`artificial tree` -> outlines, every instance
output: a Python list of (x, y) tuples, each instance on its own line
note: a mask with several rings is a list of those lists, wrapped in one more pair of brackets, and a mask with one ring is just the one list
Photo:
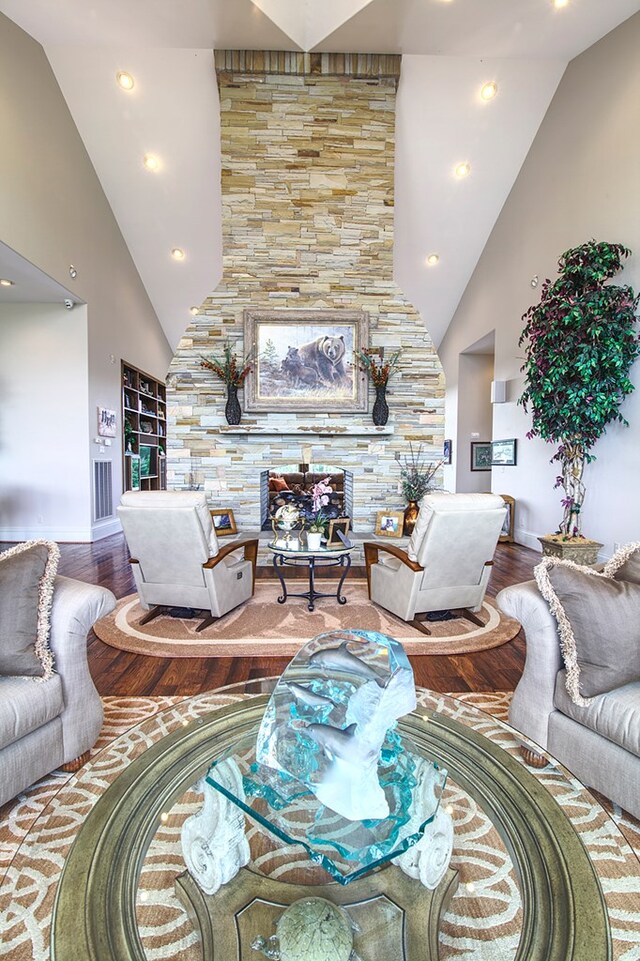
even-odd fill
[(550, 461), (561, 464), (555, 486), (564, 488), (562, 521), (557, 532), (563, 539), (582, 538), (581, 521), (585, 490), (583, 479), (585, 465), (593, 460), (592, 448), (613, 420), (629, 426), (620, 409), (623, 399), (635, 389), (628, 375), (631, 366), (640, 353), (640, 345), (635, 326), (638, 300), (631, 287), (604, 283), (621, 270), (623, 261), (632, 252), (622, 245), (593, 240), (564, 252), (558, 263), (560, 275), (556, 281), (545, 280), (539, 303), (530, 307), (522, 317), (526, 322), (519, 344), (525, 343), (525, 388), (519, 402), (532, 413), (532, 428), (526, 437), (539, 437), (559, 446)]

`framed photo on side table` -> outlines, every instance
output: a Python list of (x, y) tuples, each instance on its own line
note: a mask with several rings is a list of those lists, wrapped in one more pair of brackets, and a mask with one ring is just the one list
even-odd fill
[(220, 509), (211, 509), (210, 512), (217, 537), (226, 536), (237, 533), (237, 529), (234, 517), (233, 510), (229, 508), (224, 508)]
[(377, 535), (396, 538), (401, 537), (403, 532), (404, 518), (404, 513), (401, 511), (391, 511), (383, 510), (376, 513), (376, 525), (375, 532)]
[(492, 442), (477, 442), (471, 441), (471, 460), (470, 471), (487, 471), (491, 470), (492, 462)]
[(327, 547), (345, 547), (344, 541), (338, 536), (340, 531), (346, 540), (350, 526), (350, 518), (346, 517), (339, 517), (329, 521), (329, 531), (327, 539)]
[(516, 466), (517, 460), (517, 439), (509, 439), (507, 440), (492, 441), (492, 466)]

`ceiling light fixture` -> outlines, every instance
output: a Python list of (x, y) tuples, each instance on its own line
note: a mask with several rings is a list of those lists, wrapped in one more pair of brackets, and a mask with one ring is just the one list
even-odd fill
[(14, 285), (14, 281), (13, 281), (9, 279), (3, 279), (0, 279), (0, 285), (5, 287), (9, 287)]
[(426, 259), (426, 263), (430, 266), (434, 266), (438, 264), (440, 258), (437, 253), (433, 253), (428, 255)]
[(171, 251), (171, 255), (173, 259), (180, 261), (184, 260), (185, 256), (185, 251), (180, 248), (175, 247)]
[(554, 4), (554, 6), (558, 9), (562, 8), (568, 5), (569, 0), (553, 0)]
[(145, 154), (143, 158), (143, 164), (145, 168), (150, 171), (155, 172), (160, 169), (160, 162), (158, 157), (152, 154)]
[(460, 179), (463, 179), (470, 175), (471, 167), (470, 163), (466, 162), (458, 163), (454, 169), (455, 176)]
[(192, 306), (190, 309), (191, 314), (195, 316), (196, 315), (199, 313), (199, 308), (196, 306)]
[(483, 101), (489, 101), (493, 99), (496, 95), (498, 91), (498, 86), (495, 81), (491, 81), (484, 84), (481, 88), (480, 95)]
[(132, 90), (135, 84), (134, 78), (128, 73), (124, 71), (118, 71), (116, 74), (116, 80), (118, 84), (123, 90), (128, 91)]

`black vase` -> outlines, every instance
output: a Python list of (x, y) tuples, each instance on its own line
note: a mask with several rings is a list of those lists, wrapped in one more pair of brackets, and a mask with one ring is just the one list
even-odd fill
[(372, 411), (372, 417), (374, 425), (379, 426), (385, 426), (389, 417), (389, 408), (386, 399), (386, 385), (380, 385), (375, 387), (376, 393), (376, 397)]
[(239, 425), (241, 421), (241, 407), (238, 398), (238, 388), (234, 385), (228, 385), (227, 390), (227, 399), (225, 409), (226, 420), (229, 425)]

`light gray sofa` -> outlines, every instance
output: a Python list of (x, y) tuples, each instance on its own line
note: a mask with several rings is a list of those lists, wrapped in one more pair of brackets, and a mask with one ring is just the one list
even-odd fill
[(504, 589), (497, 595), (497, 603), (505, 613), (521, 622), (526, 636), (526, 661), (524, 673), (514, 693), (509, 714), (509, 723), (554, 756), (583, 783), (605, 795), (635, 816), (640, 818), (640, 682), (632, 682), (607, 693), (595, 696), (588, 706), (579, 706), (570, 699), (565, 686), (565, 673), (555, 621), (534, 580)]
[(92, 681), (87, 662), (87, 635), (94, 622), (115, 607), (115, 596), (106, 589), (59, 576), (55, 579), (51, 619), (50, 647), (54, 656), (54, 675), (47, 681), (37, 681), (32, 678), (0, 676), (0, 804), (4, 803), (45, 775), (64, 764), (80, 759), (95, 743), (102, 724), (103, 713), (101, 700)]

